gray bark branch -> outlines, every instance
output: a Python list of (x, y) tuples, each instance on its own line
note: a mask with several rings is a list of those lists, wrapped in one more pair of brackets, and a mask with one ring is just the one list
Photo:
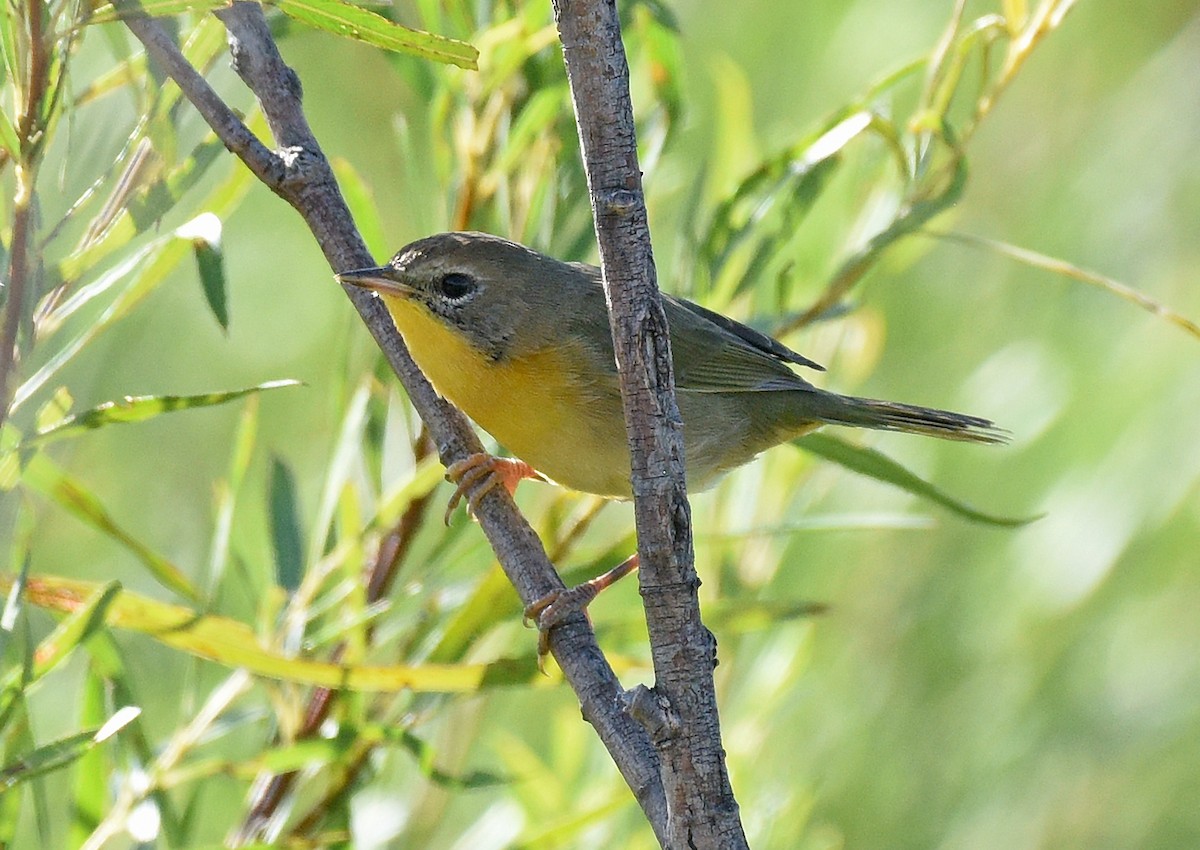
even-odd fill
[[(261, 181), (301, 213), (334, 271), (369, 266), (375, 263), (359, 235), (327, 161), (303, 114), (298, 76), (282, 61), (258, 3), (238, 2), (219, 14), (227, 28), (236, 71), (258, 98), (280, 149), (274, 152), (262, 144), (189, 63), (159, 24), (126, 4), (126, 23), (154, 61), (175, 81), (230, 151), (234, 152)], [(656, 752), (647, 732), (624, 711), (626, 695), (600, 650), (587, 618), (577, 613), (550, 633), (550, 648), (581, 704), (583, 716), (592, 724), (643, 809), (661, 843), (666, 840), (666, 808)], [(448, 465), (483, 449), (463, 414), (439, 396), (416, 366), (382, 303), (371, 294), (351, 286), (346, 292), (387, 358), (438, 447), (441, 460)], [(537, 537), (503, 488), (494, 488), (477, 505), (476, 515), (504, 570), (526, 605), (564, 586)]]
[(725, 765), (714, 689), (715, 641), (700, 619), (685, 474), (681, 420), (674, 393), (673, 368), (667, 322), (658, 290), (638, 159), (627, 64), (615, 0), (554, 0), (554, 10), (567, 68), (591, 196), (631, 453), (636, 525), (641, 559), (640, 578), (656, 678), (653, 694), (638, 693), (633, 713), (651, 732), (659, 753), (669, 816), (668, 848), (683, 850), (747, 847)]

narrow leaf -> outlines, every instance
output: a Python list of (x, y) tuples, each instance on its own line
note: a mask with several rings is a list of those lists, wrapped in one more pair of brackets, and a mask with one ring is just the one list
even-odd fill
[(24, 588), (28, 578), (31, 556), (28, 547), (28, 539), (23, 539), (20, 544), (25, 554), (19, 559), (23, 565), (5, 600), (3, 611), (0, 615), (0, 655), (7, 649), (7, 644), (23, 606), (23, 596)]
[(126, 707), (119, 710), (99, 729), (83, 731), (39, 747), (0, 770), (0, 791), (11, 789), (15, 785), (72, 763), (89, 750), (110, 737), (138, 716), (140, 709)]
[(299, 385), (299, 380), (283, 379), (236, 390), (181, 396), (166, 395), (160, 396), (127, 396), (122, 399), (106, 402), (88, 410), (61, 420), (51, 427), (37, 432), (25, 445), (32, 445), (77, 436), (83, 432), (114, 424), (141, 422), (165, 413), (224, 404), (263, 391)]
[(188, 12), (206, 12), (229, 7), (232, 0), (138, 0), (138, 2), (121, 2), (117, 2), (102, 4), (83, 23), (90, 24), (110, 23), (135, 15), (139, 16), (164, 17), (179, 15)]
[(17, 131), (5, 112), (0, 109), (0, 144), (7, 153), (11, 159), (15, 160), (19, 158), (20, 152), (20, 143)]
[(127, 314), (156, 288), (165, 277), (186, 255), (186, 243), (174, 237), (168, 237), (149, 244), (121, 266), (122, 276), (128, 273), (129, 279), (124, 289), (105, 310), (101, 316), (69, 343), (64, 346), (16, 391), (12, 404), (14, 408), (23, 403), (87, 345)]
[(229, 558), (233, 520), (243, 481), (252, 457), (257, 434), (258, 418), (258, 396), (251, 396), (243, 410), (232, 446), (232, 454), (228, 476), (217, 484), (216, 507), (213, 537), (206, 586), (212, 594), (220, 584)]
[[(106, 623), (111, 627), (144, 633), (164, 644), (199, 657), (270, 678), (327, 688), (375, 692), (408, 689), (419, 692), (472, 692), (499, 684), (528, 684), (537, 680), (538, 674), (533, 664), (516, 665), (503, 661), (486, 664), (442, 664), (373, 666), (340, 664), (288, 657), (262, 646), (253, 631), (243, 623), (218, 615), (203, 614), (182, 606), (167, 604), (121, 589), (107, 609)], [(26, 593), (28, 603), (50, 610), (68, 613), (81, 608), (96, 591), (98, 583), (44, 576), (30, 579)], [(0, 574), (0, 593), (6, 592), (13, 579)]]
[(43, 677), (65, 660), (74, 648), (84, 642), (103, 626), (108, 607), (112, 604), (120, 587), (119, 582), (111, 581), (99, 587), (86, 603), (63, 620), (46, 639), (40, 643), (35, 653), (34, 681)]
[(475, 771), (462, 775), (450, 774), (435, 767), (436, 753), (431, 746), (408, 730), (393, 730), (379, 727), (385, 741), (399, 745), (413, 756), (423, 774), (435, 784), (450, 790), (470, 790), (512, 783), (511, 778), (489, 772)]
[[(102, 820), (105, 812), (108, 794), (108, 778), (111, 774), (112, 759), (105, 759), (103, 749), (93, 747), (78, 760), (72, 785), (71, 823), (68, 846), (74, 848), (81, 847)], [(83, 684), (83, 693), (80, 702), (80, 725), (84, 728), (91, 728), (99, 725), (103, 722), (108, 685), (97, 672), (94, 665), (89, 665), (89, 670)]]
[(423, 58), (472, 70), (477, 70), (478, 49), (467, 43), (401, 26), (376, 13), (336, 0), (273, 0), (273, 4), (290, 17), (310, 26), (389, 50), (409, 53)]
[(982, 512), (949, 495), (876, 450), (854, 445), (829, 434), (814, 433), (792, 441), (795, 446), (858, 473), (892, 485), (912, 494), (942, 506), (963, 517), (977, 522), (1006, 527), (1023, 526), (1041, 517), (1008, 517)]
[(211, 213), (204, 213), (177, 229), (176, 235), (190, 239), (205, 298), (211, 311), (223, 330), (228, 331), (229, 321), (227, 290), (227, 281), (224, 270), (223, 253), (221, 247), (221, 220)]
[(303, 575), (303, 548), (294, 477), (289, 467), (276, 457), (272, 465), (270, 489), (270, 508), (272, 541), (276, 557), (276, 581), (289, 594), (298, 589)]

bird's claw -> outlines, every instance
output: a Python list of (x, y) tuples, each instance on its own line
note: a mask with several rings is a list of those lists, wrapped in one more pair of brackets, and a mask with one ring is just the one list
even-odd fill
[(587, 614), (586, 609), (602, 588), (591, 582), (586, 582), (575, 587), (552, 591), (526, 607), (523, 613), (523, 622), (526, 627), (536, 627), (538, 631), (537, 661), (539, 671), (545, 674), (545, 660), (549, 653), (549, 631), (575, 613)]
[(450, 465), (446, 470), (446, 478), (457, 485), (448, 502), (444, 517), (445, 524), (449, 525), (453, 512), (465, 497), (469, 515), (474, 516), (481, 499), (498, 485), (503, 485), (511, 497), (519, 482), (526, 478), (546, 479), (526, 462), (511, 458), (501, 458), (480, 451)]
[(539, 632), (538, 651), (538, 670), (544, 673), (544, 661), (549, 652), (549, 634), (551, 629), (560, 624), (573, 614), (580, 613), (587, 617), (587, 608), (599, 593), (638, 568), (639, 557), (636, 553), (601, 575), (573, 587), (551, 591), (526, 607), (523, 613), (523, 621), (526, 626), (535, 625)]

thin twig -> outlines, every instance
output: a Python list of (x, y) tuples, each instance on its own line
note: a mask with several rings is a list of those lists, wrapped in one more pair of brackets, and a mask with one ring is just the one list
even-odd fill
[(631, 452), (633, 493), (641, 568), (640, 577), (655, 673), (654, 692), (640, 691), (631, 709), (646, 726), (659, 751), (670, 828), (665, 845), (673, 850), (747, 847), (725, 765), (714, 688), (715, 641), (700, 619), (689, 509), (685, 486), (682, 428), (675, 396), (668, 327), (657, 285), (639, 165), (626, 59), (616, 3), (611, 0), (554, 0), (555, 17), (565, 58), (591, 198)]
[[(229, 32), (236, 70), (257, 96), (281, 149), (274, 154), (258, 141), (189, 64), (155, 21), (132, 14), (125, 21), (152, 59), (173, 78), (229, 149), (238, 155), (258, 177), (302, 214), (333, 270), (367, 266), (374, 262), (358, 233), (328, 164), (302, 115), (298, 79), (281, 60), (258, 3), (238, 2), (220, 15)], [(579, 698), (584, 718), (591, 722), (660, 837), (666, 834), (666, 808), (655, 749), (644, 729), (622, 710), (624, 691), (595, 642), (595, 636), (584, 615), (567, 619), (550, 634), (550, 647), (562, 671)], [(443, 463), (450, 464), (483, 449), (463, 415), (439, 397), (418, 369), (381, 303), (371, 294), (350, 286), (347, 293), (404, 386), (413, 405), (429, 429)], [(564, 587), (535, 535), (503, 488), (495, 488), (480, 500), (475, 513), (501, 564), (526, 605)]]

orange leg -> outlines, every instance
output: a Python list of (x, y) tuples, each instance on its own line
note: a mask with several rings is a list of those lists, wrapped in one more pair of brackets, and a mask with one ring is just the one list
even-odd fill
[(462, 499), (466, 498), (468, 512), (473, 516), (480, 501), (487, 493), (502, 484), (511, 496), (521, 480), (528, 478), (546, 481), (544, 477), (528, 464), (515, 458), (501, 458), (485, 453), (476, 453), (449, 466), (446, 471), (446, 478), (457, 485), (448, 503), (443, 520), (448, 525), (454, 511)]
[(639, 568), (639, 555), (635, 553), (624, 561), (596, 578), (567, 589), (552, 592), (526, 607), (524, 617), (526, 623), (534, 622), (539, 630), (538, 656), (539, 670), (549, 650), (548, 637), (550, 629), (575, 612), (586, 612), (587, 607), (599, 593)]

